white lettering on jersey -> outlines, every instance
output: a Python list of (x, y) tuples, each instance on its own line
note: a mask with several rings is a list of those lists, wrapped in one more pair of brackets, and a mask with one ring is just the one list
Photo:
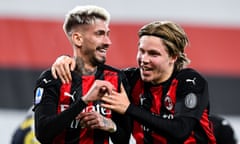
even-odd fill
[(62, 112), (68, 108), (69, 108), (69, 105), (65, 104), (61, 104), (60, 107), (60, 111)]
[[(91, 112), (95, 111), (105, 116), (107, 115), (111, 115), (111, 110), (109, 110), (100, 106), (100, 104), (95, 104), (97, 105), (88, 106), (81, 112)], [(70, 125), (70, 128), (78, 128), (80, 124), (79, 121), (80, 120), (73, 120)], [(65, 104), (61, 104), (60, 107), (61, 112), (62, 112), (70, 107), (68, 106), (70, 105)]]
[(107, 109), (100, 106), (100, 104), (95, 104), (97, 105), (88, 106), (81, 112), (91, 112), (96, 111), (101, 114), (105, 116), (107, 115), (111, 115), (111, 110), (107, 110)]
[(164, 114), (162, 117), (165, 119), (174, 119), (174, 115), (172, 114)]

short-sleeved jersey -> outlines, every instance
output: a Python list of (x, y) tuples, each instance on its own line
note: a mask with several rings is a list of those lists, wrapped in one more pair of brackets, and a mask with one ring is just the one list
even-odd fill
[[(87, 106), (80, 98), (85, 95), (92, 85), (96, 79), (106, 80), (112, 83), (117, 91), (120, 91), (120, 85), (122, 84), (128, 92), (128, 83), (124, 74), (120, 71), (116, 69), (106, 65), (99, 65), (95, 74), (96, 75), (80, 75), (79, 73), (75, 72), (72, 73), (72, 82), (67, 84), (63, 84), (58, 80), (54, 80), (51, 75), (51, 71), (49, 70), (44, 72), (40, 77), (37, 82), (35, 90), (35, 95), (34, 99), (35, 107), (35, 114), (36, 136), (39, 137), (44, 135), (43, 143), (66, 144), (108, 144), (110, 136), (114, 143), (126, 143), (129, 139), (130, 132), (128, 124), (128, 119), (126, 116), (120, 115), (111, 111), (100, 106), (101, 101), (90, 102)], [(85, 112), (96, 111), (106, 117), (111, 119), (116, 123), (117, 127), (117, 132), (111, 133), (104, 131), (96, 129), (92, 129), (82, 128), (78, 120), (75, 120), (75, 117), (81, 112)]]
[[(141, 108), (140, 110), (135, 108), (130, 107), (127, 111), (127, 113), (135, 118), (133, 129), (133, 136), (135, 139), (137, 144), (145, 144), (149, 143), (156, 144), (160, 143), (163, 144), (182, 143), (187, 144), (198, 143), (215, 144), (215, 138), (213, 134), (212, 128), (208, 118), (209, 108), (209, 99), (208, 88), (206, 80), (198, 73), (192, 69), (184, 69), (178, 72), (174, 72), (171, 77), (171, 78), (164, 82), (157, 85), (153, 85), (149, 83), (143, 82), (140, 77), (140, 73), (139, 69), (126, 69), (125, 72), (129, 80), (129, 82), (132, 87), (131, 91), (132, 101), (134, 104)], [(180, 117), (195, 119), (197, 122), (196, 126), (189, 132), (189, 136), (183, 139), (175, 139), (179, 137), (171, 133), (175, 131), (174, 126), (170, 127), (172, 121), (172, 125), (174, 125), (174, 120)], [(170, 126), (167, 131), (160, 128), (165, 124)], [(144, 124), (140, 123), (135, 119), (139, 119), (141, 116), (140, 121), (146, 123)], [(145, 114), (144, 111), (150, 112), (151, 115)], [(135, 114), (141, 112), (141, 115)], [(159, 121), (160, 122), (154, 122), (152, 121)]]

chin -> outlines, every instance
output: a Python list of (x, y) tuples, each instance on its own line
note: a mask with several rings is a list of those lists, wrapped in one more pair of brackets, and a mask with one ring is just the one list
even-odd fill
[(144, 75), (141, 73), (141, 79), (145, 82), (151, 82), (152, 80), (152, 78), (150, 76)]
[(94, 62), (96, 62), (94, 63), (98, 65), (99, 64), (105, 64), (106, 60), (105, 58), (95, 58)]
[(107, 60), (103, 59), (99, 61), (100, 64), (104, 64), (106, 61)]
[(145, 82), (151, 82), (152, 80), (148, 78), (141, 76), (141, 79)]

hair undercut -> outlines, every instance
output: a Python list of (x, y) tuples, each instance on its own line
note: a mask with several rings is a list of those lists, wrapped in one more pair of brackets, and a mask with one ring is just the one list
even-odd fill
[(105, 21), (109, 24), (110, 20), (110, 13), (105, 9), (104, 8), (92, 5), (87, 5), (83, 6), (77, 6), (68, 12), (65, 18), (64, 24), (63, 25), (63, 29), (66, 35), (69, 36), (71, 35), (72, 31), (72, 29), (81, 25), (90, 25), (95, 23), (96, 19), (101, 19)]

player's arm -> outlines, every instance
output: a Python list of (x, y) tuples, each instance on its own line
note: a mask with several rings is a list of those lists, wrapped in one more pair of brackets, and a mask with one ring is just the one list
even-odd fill
[(71, 107), (64, 111), (60, 114), (57, 114), (57, 108), (60, 84), (61, 82), (58, 80), (54, 80), (51, 76), (50, 71), (46, 71), (37, 81), (37, 84), (35, 90), (35, 99), (34, 101), (35, 105), (34, 110), (35, 128), (36, 136), (39, 141), (43, 143), (47, 143), (51, 142), (56, 135), (57, 135), (64, 130), (63, 129), (67, 127), (75, 117), (86, 105), (82, 100), (83, 99), (78, 99)]
[[(144, 109), (129, 102), (126, 95), (125, 97), (121, 94), (113, 92), (114, 96), (103, 97), (102, 100), (106, 102), (105, 104), (102, 104), (102, 106), (113, 110), (119, 113), (121, 113), (125, 115), (127, 115), (132, 118), (131, 119), (135, 120), (156, 132), (160, 134), (166, 134), (171, 136), (175, 139), (181, 140), (186, 138), (188, 136), (195, 125), (197, 121), (193, 118), (186, 117), (180, 116), (175, 116), (174, 119), (165, 119), (161, 116), (153, 114), (150, 112)], [(115, 95), (119, 95), (119, 97), (115, 97)]]
[(193, 118), (187, 117), (175, 116), (174, 119), (167, 119), (160, 117), (162, 116), (155, 115), (146, 110), (132, 104), (131, 103), (126, 112), (126, 114), (127, 114), (140, 123), (149, 128), (160, 134), (165, 135), (169, 135), (173, 138), (181, 141), (187, 138), (190, 134), (197, 122), (197, 120)]

